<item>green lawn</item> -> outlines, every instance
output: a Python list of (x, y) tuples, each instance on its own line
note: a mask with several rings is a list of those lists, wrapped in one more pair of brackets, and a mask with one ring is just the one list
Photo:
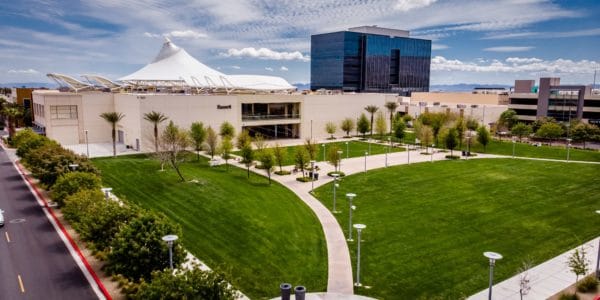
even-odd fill
[[(481, 253), (485, 251), (497, 251), (505, 256), (497, 263), (496, 274), (497, 282), (516, 274), (521, 263), (528, 258), (538, 264), (599, 235), (600, 218), (595, 212), (600, 206), (600, 165), (502, 159), (482, 159), (477, 160), (422, 163), (375, 170), (366, 175), (358, 174), (341, 179), (338, 195), (356, 193), (353, 223), (367, 224), (363, 237), (362, 250), (361, 281), (371, 289), (356, 289), (357, 293), (384, 299), (455, 299), (473, 294), (487, 287), (488, 263)], [(338, 197), (338, 208), (342, 213), (335, 215), (346, 233), (348, 205), (344, 197)], [(332, 185), (328, 184), (316, 190), (317, 195), (325, 205), (332, 209)], [(353, 266), (355, 262), (356, 242), (350, 244)], [(596, 253), (588, 253), (589, 259)]]
[[(515, 156), (540, 158), (559, 159), (566, 160), (567, 154), (566, 146), (544, 146), (538, 147), (525, 143), (515, 143)], [(492, 140), (484, 152), (484, 148), (479, 144), (471, 145), (471, 151), (474, 152), (505, 155), (512, 155), (513, 143), (510, 141), (504, 141)], [(570, 148), (570, 160), (589, 161), (600, 161), (600, 151), (592, 150), (583, 150)], [(466, 146), (462, 147), (466, 149)]]
[(227, 172), (224, 166), (210, 168), (203, 157), (200, 162), (187, 162), (182, 165), (182, 171), (187, 180), (197, 179), (198, 183), (180, 183), (174, 171), (159, 172), (159, 162), (140, 156), (123, 156), (116, 158), (95, 159), (94, 163), (102, 172), (103, 184), (114, 188), (116, 194), (149, 209), (162, 212), (183, 227), (185, 247), (210, 267), (222, 267), (232, 274), (231, 283), (251, 298), (271, 298), (278, 295), (280, 282), (289, 282), (295, 285), (305, 285), (309, 291), (325, 291), (327, 279), (327, 250), (322, 230), (318, 220), (309, 208), (289, 190), (276, 183), (269, 186), (266, 178), (253, 174), (247, 179), (245, 170), (233, 167)]
[[(334, 142), (330, 143), (318, 144), (318, 152), (316, 156), (316, 161), (323, 161), (323, 152), (324, 148), (323, 145), (325, 145), (325, 151), (328, 151), (329, 147), (336, 146), (342, 151), (343, 151), (342, 158), (364, 156), (364, 153), (369, 151), (369, 143), (358, 141), (348, 141), (348, 148), (346, 148), (345, 140), (338, 142)], [(285, 166), (295, 164), (294, 160), (296, 149), (305, 146), (291, 146), (287, 147), (283, 147), (287, 150), (286, 158), (283, 164)], [(384, 154), (390, 147), (378, 144), (371, 143), (371, 155)], [(405, 148), (401, 147), (393, 147), (390, 152), (396, 152), (405, 151)], [(236, 150), (235, 155), (240, 155), (240, 152)]]

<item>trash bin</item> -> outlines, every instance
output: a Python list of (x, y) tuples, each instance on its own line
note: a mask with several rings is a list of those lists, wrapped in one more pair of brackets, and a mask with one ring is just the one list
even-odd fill
[(318, 180), (319, 177), (319, 173), (314, 173), (314, 180)]
[(463, 150), (462, 152), (462, 156), (467, 156), (467, 152)]
[(282, 283), (280, 286), (281, 296), (281, 300), (290, 300), (291, 291), (292, 285), (288, 283)]
[(298, 300), (305, 300), (305, 298), (306, 288), (303, 286), (296, 286), (295, 289), (295, 299)]

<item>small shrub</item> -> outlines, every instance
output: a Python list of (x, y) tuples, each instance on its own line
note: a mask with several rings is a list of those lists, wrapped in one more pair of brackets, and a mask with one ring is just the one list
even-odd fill
[(310, 182), (311, 180), (311, 178), (309, 177), (297, 177), (296, 180), (300, 182)]
[(559, 300), (579, 300), (579, 297), (575, 294), (570, 294), (564, 293), (559, 296)]
[(445, 158), (448, 159), (455, 160), (460, 159), (460, 156), (452, 155), (446, 155)]
[(340, 177), (344, 177), (345, 175), (345, 173), (340, 171), (331, 171), (333, 172), (328, 172), (327, 175), (331, 177), (333, 177), (334, 174), (336, 174)]
[(278, 175), (287, 175), (291, 174), (291, 172), (286, 170), (281, 170), (283, 171), (275, 171), (274, 173)]
[(56, 182), (52, 188), (51, 192), (51, 196), (55, 202), (56, 202), (60, 205), (62, 205), (67, 197), (74, 194), (83, 189), (95, 190), (99, 190), (101, 186), (100, 183), (100, 178), (96, 175), (92, 173), (80, 172), (70, 172), (61, 176)]
[(597, 290), (599, 282), (593, 275), (584, 278), (580, 281), (577, 284), (577, 291), (584, 293), (592, 292)]

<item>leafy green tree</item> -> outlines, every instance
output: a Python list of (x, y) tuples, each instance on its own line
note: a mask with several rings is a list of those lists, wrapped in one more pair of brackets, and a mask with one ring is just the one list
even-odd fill
[(354, 129), (355, 125), (354, 120), (351, 118), (346, 118), (342, 121), (341, 125), (341, 129), (345, 132), (346, 132), (346, 137), (350, 137), (350, 132)]
[(307, 154), (308, 154), (310, 160), (316, 160), (316, 158), (318, 151), (318, 144), (317, 144), (312, 140), (309, 138), (308, 137), (305, 141), (304, 146), (305, 149)]
[(446, 114), (439, 113), (431, 114), (431, 116), (432, 116), (430, 125), (432, 130), (436, 145), (437, 144), (439, 144), (438, 140), (439, 136), (439, 134), (444, 125), (446, 120), (445, 115)]
[(159, 149), (159, 136), (158, 125), (168, 119), (165, 115), (159, 112), (153, 111), (144, 114), (144, 120), (148, 121), (153, 124), (153, 129), (155, 148), (155, 153), (158, 153)]
[(294, 156), (296, 167), (297, 167), (301, 170), (303, 178), (304, 176), (304, 171), (306, 167), (310, 160), (306, 149), (301, 147), (297, 147), (295, 154), (295, 158)]
[(69, 172), (59, 177), (56, 182), (52, 187), (51, 191), (51, 195), (52, 199), (60, 205), (62, 205), (67, 197), (83, 189), (99, 190), (101, 186), (100, 178), (96, 174), (84, 172)]
[(404, 139), (405, 135), (406, 125), (403, 119), (397, 119), (394, 123), (394, 132), (393, 130), (394, 137), (401, 141)]
[(597, 126), (583, 123), (579, 123), (572, 127), (570, 132), (570, 136), (574, 141), (583, 143), (583, 148), (586, 149), (586, 142), (593, 139), (595, 137), (600, 135), (600, 130)]
[(558, 124), (556, 123), (546, 122), (548, 123), (544, 123), (537, 131), (535, 135), (541, 138), (548, 139), (550, 140), (550, 143), (552, 143), (552, 140), (557, 139), (563, 135), (564, 131), (562, 127)]
[(222, 138), (228, 137), (231, 139), (233, 139), (235, 135), (235, 129), (232, 124), (226, 121), (222, 123), (220, 127), (220, 133), (219, 133)]
[(501, 114), (498, 120), (498, 129), (503, 130), (511, 131), (513, 125), (517, 123), (518, 121), (517, 115), (515, 111), (511, 109), (508, 109)]
[(390, 127), (390, 133), (391, 135), (394, 128), (394, 116), (395, 112), (398, 107), (398, 103), (397, 102), (389, 101), (391, 102), (386, 102), (384, 106), (386, 107), (389, 113)]
[(550, 117), (542, 117), (537, 119), (532, 123), (531, 124), (533, 132), (537, 134), (537, 132), (541, 126), (547, 123), (557, 123), (557, 122), (554, 118)]
[(464, 119), (461, 117), (459, 117), (456, 122), (454, 127), (456, 130), (459, 146), (459, 148), (462, 148), (462, 144), (464, 137), (464, 136), (466, 129), (466, 125)]
[(531, 126), (520, 122), (512, 126), (511, 133), (511, 134), (518, 137), (518, 138), (520, 142), (524, 136), (528, 136), (532, 133), (532, 129)]
[(337, 145), (333, 144), (335, 145), (330, 146), (327, 151), (327, 159), (329, 163), (333, 166), (334, 166), (334, 169), (337, 173), (341, 159), (341, 155), (337, 152), (341, 150), (340, 149)]
[(126, 116), (124, 114), (116, 112), (105, 112), (100, 115), (100, 117), (109, 123), (110, 123), (111, 127), (111, 133), (113, 148), (113, 157), (116, 157), (116, 128), (117, 124)]
[(451, 150), (451, 156), (453, 156), (453, 150), (457, 147), (458, 143), (458, 136), (457, 129), (455, 128), (449, 128), (446, 135), (445, 136), (444, 140), (446, 148)]
[(241, 149), (244, 145), (252, 142), (252, 139), (248, 131), (246, 130), (242, 130), (238, 135), (236, 141), (236, 147), (239, 149)]
[(152, 278), (150, 282), (143, 281), (140, 285), (135, 295), (130, 295), (131, 299), (148, 300), (179, 299), (203, 299), (226, 300), (232, 300), (236, 298), (236, 294), (230, 285), (226, 280), (224, 274), (214, 271), (203, 271), (198, 268), (190, 270), (179, 270), (174, 273), (169, 270), (159, 271), (152, 272)]
[(166, 216), (152, 212), (140, 210), (139, 214), (126, 223), (116, 235), (111, 243), (112, 250), (108, 255), (108, 259), (107, 270), (113, 274), (121, 274), (130, 280), (134, 280), (142, 279), (149, 280), (153, 271), (166, 269), (169, 265), (169, 252), (167, 244), (160, 238), (164, 236), (172, 234), (179, 236), (179, 240), (173, 244), (173, 263), (175, 268), (183, 261), (185, 254), (182, 245), (182, 231), (179, 225), (169, 220)]
[(282, 148), (278, 143), (276, 143), (273, 149), (273, 153), (275, 161), (275, 162), (279, 167), (279, 172), (283, 172), (282, 167), (282, 165), (286, 158), (287, 154), (287, 153), (286, 149)]
[(247, 168), (247, 176), (249, 179), (250, 173), (250, 167), (252, 166), (254, 158), (254, 151), (252, 147), (251, 143), (245, 143), (240, 150), (242, 159), (241, 161)]
[(588, 271), (588, 261), (586, 257), (586, 252), (583, 246), (580, 248), (576, 248), (568, 260), (568, 265), (572, 272), (576, 275), (576, 279), (575, 283), (577, 283), (579, 276), (585, 276)]
[(266, 172), (268, 176), (269, 182), (270, 185), (271, 183), (271, 173), (275, 164), (275, 158), (272, 150), (268, 148), (262, 150), (262, 152), (259, 156), (259, 160), (261, 164), (261, 166)]
[(211, 157), (211, 159), (214, 159), (214, 155), (217, 154), (218, 138), (218, 137), (215, 131), (209, 126), (207, 130), (207, 135), (206, 139), (207, 151), (208, 153)]
[(200, 158), (200, 151), (202, 150), (205, 139), (206, 139), (207, 133), (202, 122), (193, 122), (191, 125), (189, 135), (190, 133), (190, 137), (193, 142), (194, 149), (197, 153), (197, 159), (199, 162)]
[(403, 121), (406, 123), (413, 121), (413, 117), (411, 115), (407, 114), (406, 114), (402, 116)]
[(327, 122), (325, 126), (325, 129), (328, 134), (330, 134), (330, 139), (334, 139), (333, 133), (334, 135), (335, 131), (336, 133), (337, 127), (334, 122)]
[(219, 152), (221, 156), (225, 161), (227, 170), (229, 170), (229, 166), (228, 161), (232, 158), (231, 154), (233, 149), (233, 145), (230, 138), (228, 137), (224, 137), (221, 141), (221, 146), (220, 144)]
[(370, 133), (371, 137), (373, 135), (373, 131), (374, 115), (378, 110), (379, 109), (377, 106), (373, 105), (370, 105), (364, 108), (369, 114), (370, 112), (370, 127), (369, 127), (371, 131)]
[(419, 137), (422, 146), (426, 148), (426, 153), (428, 153), (428, 147), (432, 145), (433, 141), (433, 132), (430, 126), (424, 125), (420, 125), (422, 126), (419, 132), (420, 132)]
[(267, 148), (267, 144), (265, 141), (264, 136), (259, 133), (257, 134), (256, 134), (252, 141), (254, 143), (255, 155), (257, 157), (262, 154), (263, 151)]
[(8, 126), (9, 140), (13, 140), (12, 139), (15, 134), (16, 129), (17, 125), (17, 120), (23, 116), (23, 109), (20, 107), (16, 105), (5, 105), (2, 111), (3, 116), (7, 117), (8, 122)]
[(167, 154), (168, 160), (173, 168), (176, 172), (182, 182), (185, 180), (179, 168), (183, 153), (190, 143), (189, 135), (187, 131), (178, 127), (179, 126), (174, 125), (173, 121), (170, 121), (168, 125), (164, 129), (161, 136), (161, 144), (164, 148), (164, 152)]
[(365, 138), (366, 134), (370, 129), (369, 122), (365, 114), (363, 112), (357, 122), (357, 128), (359, 132), (363, 135), (363, 138)]
[(491, 140), (491, 136), (489, 132), (486, 127), (482, 125), (477, 130), (477, 140), (484, 148), (484, 153), (486, 150), (486, 148), (489, 143)]
[(468, 118), (466, 121), (466, 126), (468, 130), (475, 131), (479, 127), (479, 123), (476, 119), (472, 118)]
[(383, 112), (378, 112), (377, 115), (375, 123), (376, 131), (376, 132), (380, 139), (383, 139), (383, 136), (386, 134), (387, 130), (387, 125), (386, 120), (384, 116)]

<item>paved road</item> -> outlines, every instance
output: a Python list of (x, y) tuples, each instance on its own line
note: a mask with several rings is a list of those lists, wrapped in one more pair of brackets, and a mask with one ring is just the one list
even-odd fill
[[(0, 299), (98, 299), (91, 287), (65, 245), (45, 215), (42, 208), (31, 193), (9, 160), (4, 150), (0, 147), (0, 209), (5, 210), (5, 226), (0, 228)], [(19, 219), (25, 219), (19, 223), (14, 221)]]

